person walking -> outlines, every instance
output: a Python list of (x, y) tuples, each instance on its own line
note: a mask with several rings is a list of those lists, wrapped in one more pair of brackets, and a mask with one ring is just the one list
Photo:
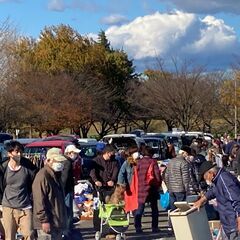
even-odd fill
[(57, 148), (52, 148), (47, 151), (45, 163), (44, 167), (38, 172), (36, 176), (32, 186), (33, 198), (33, 221), (34, 229), (36, 229), (38, 234), (38, 239), (43, 240), (58, 240), (62, 239), (63, 233), (67, 226), (67, 212), (65, 204), (65, 199), (63, 185), (61, 179), (61, 173), (64, 167), (63, 162), (67, 160), (66, 157), (61, 154), (61, 150)]
[[(151, 209), (152, 213), (152, 232), (159, 232), (158, 225), (158, 204), (157, 202), (159, 198), (159, 188), (161, 185), (161, 177), (159, 168), (156, 160), (152, 158), (154, 152), (152, 148), (148, 146), (146, 146), (143, 153), (143, 158), (139, 159), (137, 164), (138, 182), (138, 209), (134, 213), (134, 225), (137, 233), (142, 233), (142, 226), (141, 221), (145, 206), (146, 202), (150, 202)], [(149, 182), (147, 177), (149, 169), (151, 169), (152, 178), (153, 178), (151, 182)]]
[(205, 194), (197, 201), (193, 205), (199, 209), (199, 208), (208, 201), (212, 199), (216, 198), (217, 204), (217, 210), (219, 214), (221, 223), (225, 234), (226, 234), (228, 240), (240, 240), (240, 183), (236, 177), (229, 172), (222, 168), (217, 167), (215, 163), (208, 161), (202, 163), (200, 167), (200, 172), (202, 177), (203, 177), (207, 184), (211, 186)]
[(31, 199), (32, 187), (32, 183), (35, 176), (37, 170), (30, 160), (25, 158), (22, 156), (24, 148), (22, 144), (17, 141), (9, 141), (5, 146), (7, 153), (8, 157), (0, 166), (1, 185), (0, 190), (0, 194), (2, 206), (2, 211), (3, 223), (5, 234), (5, 240), (14, 240), (18, 229), (25, 240), (32, 239), (33, 230), (32, 223), (32, 203)]

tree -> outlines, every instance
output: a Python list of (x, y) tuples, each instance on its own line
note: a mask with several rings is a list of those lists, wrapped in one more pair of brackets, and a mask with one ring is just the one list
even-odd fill
[(16, 90), (18, 91), (19, 101), (22, 101), (22, 114), (20, 119), (19, 117), (19, 122), (27, 123), (35, 128), (41, 133), (44, 131), (55, 134), (59, 133), (63, 128), (73, 128), (81, 122), (88, 118), (89, 109), (90, 105), (88, 96), (83, 89), (79, 89), (76, 83), (72, 78), (65, 74), (56, 75), (52, 76), (45, 73), (29, 73), (27, 74), (23, 74), (21, 78), (16, 85)]
[(144, 84), (148, 94), (147, 97), (148, 106), (150, 102), (152, 112), (161, 119), (164, 119), (170, 131), (172, 126), (180, 127), (184, 130), (188, 131), (202, 125), (203, 121), (202, 117), (211, 114), (211, 106), (213, 106), (215, 95), (216, 97), (214, 85), (207, 74), (205, 74), (202, 68), (192, 66), (186, 62), (179, 67), (177, 63), (174, 61), (175, 71), (170, 73), (164, 70), (163, 65), (159, 60), (159, 71), (150, 71), (146, 72), (148, 79)]
[[(219, 102), (217, 110), (218, 116), (224, 120), (230, 127), (229, 131), (232, 131), (234, 127), (235, 123), (235, 111), (239, 110), (240, 102), (240, 73), (238, 69), (236, 69), (226, 76), (224, 76), (225, 78), (219, 85)], [(237, 126), (239, 126), (240, 122), (238, 119), (238, 115), (237, 117)]]
[(0, 91), (0, 131), (6, 131), (10, 129), (13, 123), (15, 116), (17, 113), (17, 108), (16, 110), (18, 104), (15, 100), (15, 95), (16, 93), (12, 91), (11, 87), (14, 80), (16, 76), (16, 72), (17, 70), (14, 57), (11, 50), (12, 45), (16, 42), (17, 36), (17, 32), (15, 28), (12, 24), (9, 19), (7, 19), (0, 24), (0, 69), (1, 73), (0, 78), (0, 86), (1, 84)]

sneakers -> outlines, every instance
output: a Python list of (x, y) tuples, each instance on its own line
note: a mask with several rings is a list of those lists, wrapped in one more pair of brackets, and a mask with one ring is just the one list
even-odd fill
[(73, 217), (72, 224), (75, 225), (79, 224), (80, 222), (80, 218), (78, 217)]

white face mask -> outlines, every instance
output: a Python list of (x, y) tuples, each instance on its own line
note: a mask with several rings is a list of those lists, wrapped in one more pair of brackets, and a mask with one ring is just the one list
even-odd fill
[(70, 157), (73, 161), (77, 159), (78, 155), (79, 154), (73, 153), (75, 154), (71, 154)]
[(213, 185), (212, 184), (212, 182), (208, 180), (206, 180), (206, 184), (209, 186)]
[(134, 152), (132, 155), (133, 159), (135, 160), (140, 158), (140, 153), (138, 152)]
[(61, 172), (64, 168), (64, 167), (63, 163), (58, 162), (54, 162), (52, 165), (52, 169), (56, 172)]

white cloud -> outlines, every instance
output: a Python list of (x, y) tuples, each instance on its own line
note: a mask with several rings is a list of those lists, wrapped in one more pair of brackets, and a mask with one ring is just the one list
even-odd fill
[(233, 13), (238, 14), (240, 13), (240, 1), (236, 0), (157, 0), (160, 2), (164, 2), (168, 4), (169, 4), (170, 1), (175, 7), (184, 11), (195, 13), (213, 14), (221, 12), (229, 12)]
[(121, 25), (127, 22), (128, 22), (128, 20), (125, 16), (118, 14), (112, 14), (112, 15), (105, 17), (100, 20), (101, 23), (108, 25)]
[(179, 56), (186, 59), (190, 58), (201, 61), (201, 64), (209, 64), (209, 61), (215, 61), (214, 64), (217, 65), (220, 60), (228, 64), (232, 55), (239, 50), (239, 43), (233, 28), (232, 28), (225, 24), (223, 20), (216, 18), (212, 16), (208, 16), (202, 19), (198, 18), (197, 15), (175, 11), (177, 12), (166, 14), (162, 14), (158, 12), (143, 17), (139, 17), (127, 24), (120, 26), (114, 26), (107, 29), (106, 34), (113, 47), (122, 48), (128, 53), (130, 57), (138, 61), (159, 57), (164, 58), (175, 56)]
[(50, 0), (48, 4), (48, 9), (52, 11), (64, 11), (66, 7), (63, 0)]
[(185, 33), (188, 27), (196, 21), (196, 16), (192, 14), (184, 14), (180, 12), (177, 12), (173, 14), (161, 14), (157, 12), (155, 14), (137, 18), (133, 21), (120, 27), (114, 26), (107, 29), (106, 34), (112, 45), (120, 48), (123, 47), (132, 56), (137, 59), (140, 59), (146, 57), (152, 57), (168, 53), (171, 49), (181, 38), (185, 36)]

